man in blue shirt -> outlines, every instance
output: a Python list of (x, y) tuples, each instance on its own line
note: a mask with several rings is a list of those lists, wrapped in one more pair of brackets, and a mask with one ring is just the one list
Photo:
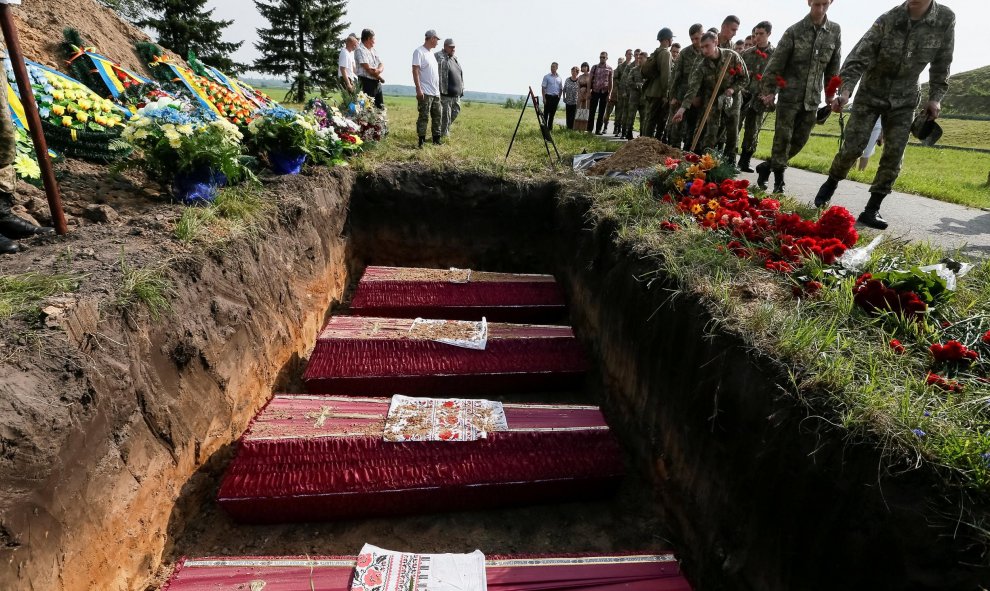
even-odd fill
[(552, 62), (550, 73), (544, 76), (541, 87), (544, 106), (545, 125), (548, 129), (552, 128), (555, 113), (559, 104), (563, 83), (559, 75), (557, 74), (558, 66), (558, 62)]

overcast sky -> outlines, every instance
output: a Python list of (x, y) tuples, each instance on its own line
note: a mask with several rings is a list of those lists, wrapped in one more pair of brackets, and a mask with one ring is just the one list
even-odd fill
[[(761, 20), (769, 20), (774, 26), (771, 43), (809, 12), (806, 0), (791, 0), (675, 2), (651, 0), (538, 2), (533, 0), (462, 1), (438, 0), (348, 1), (347, 21), (358, 35), (363, 27), (376, 31), (377, 49), (386, 67), (383, 75), (389, 84), (412, 85), (411, 56), (427, 29), (435, 28), (442, 38), (454, 38), (468, 90), (517, 94), (525, 94), (530, 84), (536, 91), (552, 60), (560, 63), (562, 75), (583, 61), (595, 64), (600, 50), (609, 51), (611, 64), (626, 48), (655, 49), (658, 29), (670, 26), (682, 46), (690, 43), (686, 33), (693, 22), (700, 22), (707, 27), (719, 25), (727, 14), (736, 14), (742, 20), (741, 36)], [(956, 49), (952, 71), (959, 72), (990, 64), (986, 50), (990, 0), (950, 0), (947, 4), (957, 14)], [(248, 64), (258, 56), (253, 46), (257, 28), (269, 25), (257, 12), (251, 0), (209, 0), (217, 18), (235, 20), (224, 35), (228, 41), (247, 41), (235, 57)], [(880, 14), (901, 3), (887, 0), (835, 0), (828, 17), (842, 26), (844, 57)]]

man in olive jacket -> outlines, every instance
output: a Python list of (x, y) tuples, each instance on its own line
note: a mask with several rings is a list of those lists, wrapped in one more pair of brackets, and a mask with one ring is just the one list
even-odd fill
[(674, 35), (670, 28), (663, 28), (658, 33), (657, 39), (661, 44), (649, 58), (643, 68), (643, 73), (645, 81), (643, 92), (646, 100), (645, 113), (644, 135), (658, 139), (662, 136), (666, 125), (671, 82), (671, 76), (673, 59), (669, 49)]

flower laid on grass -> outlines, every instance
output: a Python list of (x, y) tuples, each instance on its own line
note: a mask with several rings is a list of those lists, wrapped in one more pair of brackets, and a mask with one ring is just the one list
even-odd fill
[(938, 363), (970, 363), (979, 359), (979, 352), (968, 348), (960, 342), (956, 340), (950, 340), (944, 344), (936, 343), (930, 346), (929, 351), (934, 359)]
[(306, 158), (313, 154), (318, 142), (316, 123), (312, 117), (281, 106), (273, 106), (258, 111), (254, 120), (248, 125), (249, 145), (256, 155), (266, 157), (276, 172), (293, 174), (298, 172)]
[(889, 343), (890, 348), (894, 350), (895, 353), (902, 355), (906, 353), (906, 349), (900, 341), (896, 339), (892, 339)]
[(948, 392), (963, 392), (963, 386), (955, 381), (949, 380), (938, 374), (932, 372), (928, 372), (926, 380), (927, 384)]

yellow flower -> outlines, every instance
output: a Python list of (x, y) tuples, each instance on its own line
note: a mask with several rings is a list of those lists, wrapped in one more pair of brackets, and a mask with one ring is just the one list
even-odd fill
[(700, 214), (703, 210), (703, 208), (700, 204), (696, 204), (691, 207), (691, 212), (696, 215)]
[(14, 167), (18, 175), (19, 175), (23, 178), (31, 178), (36, 179), (40, 178), (41, 174), (40, 168), (36, 160), (25, 154), (18, 154), (15, 158), (14, 163)]
[(702, 170), (708, 171), (714, 168), (718, 165), (718, 161), (711, 156), (711, 154), (706, 154), (701, 157), (699, 164)]
[(177, 149), (181, 147), (182, 143), (181, 136), (177, 136), (173, 137), (169, 137), (169, 145), (173, 148)]
[(134, 140), (140, 140), (145, 138), (149, 135), (146, 129), (137, 129), (132, 136)]
[(716, 217), (715, 211), (711, 211), (706, 214), (706, 219), (709, 221), (714, 221)]
[(89, 118), (89, 114), (88, 114), (84, 112), (80, 112), (76, 114), (76, 119), (77, 119), (81, 122), (85, 123)]
[(72, 123), (72, 117), (68, 116), (63, 116), (61, 122), (63, 126), (67, 127), (71, 127)]
[(708, 202), (708, 208), (714, 211), (718, 209), (719, 205), (718, 201), (713, 199)]
[(60, 101), (64, 99), (65, 97), (65, 93), (61, 90), (54, 90), (52, 93), (53, 98)]
[(84, 111), (88, 110), (90, 109), (92, 105), (89, 101), (84, 99), (80, 99), (78, 102), (79, 108)]
[(190, 124), (184, 124), (177, 127), (176, 131), (184, 135), (192, 135), (194, 130), (193, 126)]
[(65, 107), (61, 105), (53, 105), (51, 108), (52, 112), (57, 116), (61, 116), (65, 114)]
[(675, 185), (678, 190), (682, 192), (686, 186), (686, 182), (684, 178), (679, 178), (675, 180)]

